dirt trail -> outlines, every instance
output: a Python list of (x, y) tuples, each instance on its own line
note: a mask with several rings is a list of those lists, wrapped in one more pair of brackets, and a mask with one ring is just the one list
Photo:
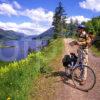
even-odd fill
[[(89, 55), (89, 63), (90, 61), (89, 65), (94, 67), (91, 68), (93, 68), (96, 74), (97, 80), (97, 82), (95, 86), (92, 90), (88, 92), (84, 92), (76, 89), (67, 84), (65, 84), (61, 81), (58, 80), (62, 80), (61, 79), (60, 75), (57, 79), (58, 81), (58, 83), (56, 83), (56, 88), (55, 93), (52, 99), (53, 100), (100, 100), (100, 58), (98, 58), (94, 57), (90, 52)], [(78, 47), (71, 47), (69, 44), (70, 41), (71, 43), (72, 39), (68, 38), (69, 39), (64, 39), (64, 43), (65, 47), (64, 52), (62, 56), (62, 58), (65, 54), (69, 54), (71, 52), (76, 52), (77, 48)], [(64, 71), (63, 65), (59, 70), (60, 73)], [(71, 83), (71, 80), (69, 80), (69, 83)], [(59, 65), (61, 65), (60, 63)], [(61, 61), (60, 62), (61, 64)]]

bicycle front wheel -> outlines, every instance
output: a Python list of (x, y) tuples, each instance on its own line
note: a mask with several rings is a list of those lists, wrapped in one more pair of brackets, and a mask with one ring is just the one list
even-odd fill
[(96, 77), (94, 71), (93, 72), (92, 68), (88, 67), (90, 66), (83, 65), (84, 69), (87, 69), (86, 74), (87, 72), (85, 84), (84, 85), (80, 85), (80, 83), (82, 80), (82, 78), (84, 74), (84, 70), (82, 70), (81, 71), (80, 66), (75, 68), (73, 71), (72, 79), (74, 84), (76, 88), (83, 91), (87, 91), (91, 90), (94, 86), (96, 82)]

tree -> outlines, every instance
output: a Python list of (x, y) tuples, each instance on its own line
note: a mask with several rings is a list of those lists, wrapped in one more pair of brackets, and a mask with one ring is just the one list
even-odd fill
[(75, 36), (76, 34), (76, 32), (78, 24), (78, 20), (77, 19), (73, 20), (71, 17), (70, 22), (67, 26), (69, 35), (70, 36)]
[[(88, 32), (93, 32), (95, 36), (99, 38), (100, 36), (100, 16), (98, 16), (93, 18), (89, 21), (84, 23), (86, 26)], [(97, 47), (99, 51), (100, 49), (100, 40), (99, 40), (97, 41), (96, 41), (94, 45), (95, 45), (96, 49)]]
[(69, 30), (70, 28), (69, 32), (70, 30), (70, 35), (72, 35), (74, 30), (74, 23), (73, 19), (70, 19)]
[(96, 17), (93, 18), (89, 21), (84, 24), (86, 25), (87, 29), (88, 32), (92, 32), (96, 35), (100, 36), (100, 16)]
[(57, 37), (63, 35), (64, 32), (65, 34), (67, 25), (66, 22), (66, 16), (65, 12), (64, 7), (63, 7), (61, 2), (60, 1), (58, 7), (56, 7), (54, 17), (53, 15), (53, 20), (52, 24), (54, 27), (54, 33), (55, 31), (54, 37)]

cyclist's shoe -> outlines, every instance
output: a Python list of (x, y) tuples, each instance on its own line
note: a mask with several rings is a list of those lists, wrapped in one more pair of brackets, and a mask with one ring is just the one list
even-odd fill
[(82, 80), (81, 82), (80, 80), (80, 85), (85, 85), (86, 84), (86, 80)]

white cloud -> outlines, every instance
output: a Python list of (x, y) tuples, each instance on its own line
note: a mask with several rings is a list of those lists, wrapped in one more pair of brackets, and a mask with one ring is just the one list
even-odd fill
[(80, 7), (86, 9), (92, 10), (93, 11), (100, 12), (100, 0), (84, 0), (86, 1), (79, 2)]
[(24, 11), (20, 13), (20, 14), (29, 18), (33, 21), (44, 22), (44, 21), (47, 22), (52, 22), (53, 12), (49, 11), (44, 10), (46, 9), (40, 8), (36, 8), (38, 9), (27, 9)]
[(48, 23), (52, 22), (53, 12), (51, 11), (46, 11), (46, 10), (42, 8), (32, 9), (26, 9), (22, 11), (23, 10), (19, 10), (21, 9), (21, 5), (17, 2), (15, 0), (12, 4), (4, 3), (0, 4), (0, 14), (8, 15), (12, 16), (10, 15), (14, 15), (25, 16), (29, 18), (33, 21), (38, 22), (36, 21), (41, 22), (48, 22)]
[(38, 22), (36, 21), (41, 22), (48, 22), (48, 23), (52, 22), (53, 12), (52, 11), (48, 11), (42, 8), (32, 9), (19, 10), (21, 9), (21, 8), (20, 4), (18, 2), (14, 1), (12, 4), (4, 3), (0, 4), (0, 14), (11, 15), (9, 16), (14, 15), (25, 16), (32, 20), (33, 21)]
[(84, 22), (82, 21), (86, 22), (91, 19), (87, 18), (83, 17), (85, 16), (70, 16), (67, 21), (67, 23), (70, 23), (70, 19), (72, 19), (74, 21), (78, 20), (79, 23)]
[(8, 15), (9, 16), (14, 15), (18, 15), (16, 10), (15, 10), (11, 4), (3, 3), (1, 4), (0, 5), (0, 14)]
[[(53, 20), (53, 12), (50, 11), (47, 11), (45, 9), (42, 8), (37, 8), (37, 9), (30, 9), (30, 10), (29, 9), (26, 9), (25, 11), (23, 11), (23, 13), (21, 12), (20, 15), (25, 16), (31, 19), (32, 23), (34, 23), (34, 26), (36, 25), (37, 27), (39, 27), (39, 28), (36, 28), (37, 31), (37, 33), (41, 33), (50, 28)], [(34, 28), (33, 26), (32, 28)], [(28, 25), (27, 25), (28, 26)], [(40, 28), (41, 27), (41, 28)]]
[(39, 34), (47, 30), (49, 27), (47, 26), (40, 25), (39, 23), (35, 24), (37, 23), (28, 22), (20, 23), (22, 24), (17, 24), (12, 22), (8, 22), (4, 23), (5, 22), (0, 22), (0, 28), (4, 29), (5, 30), (13, 30), (17, 32), (24, 33), (28, 35), (32, 35)]
[(0, 4), (0, 14), (4, 14), (9, 16), (13, 15), (17, 16), (21, 17), (19, 16), (24, 16), (30, 19), (30, 22), (24, 22), (20, 24), (9, 22), (5, 22), (7, 23), (0, 22), (0, 28), (2, 28), (8, 30), (12, 30), (23, 33), (28, 34), (39, 34), (45, 31), (51, 27), (52, 20), (53, 14), (53, 12), (49, 11), (46, 10), (42, 8), (32, 9), (26, 9), (21, 11), (21, 9), (20, 11), (21, 7), (16, 1), (11, 4), (13, 5), (5, 3)]
[(18, 2), (14, 1), (13, 2), (13, 6), (17, 9), (21, 9), (21, 6)]
[(18, 9), (21, 9), (21, 6), (18, 2), (14, 1), (10, 4), (8, 3), (4, 3), (0, 4), (0, 14), (11, 16), (12, 15), (16, 15), (14, 16), (19, 15), (19, 13)]

